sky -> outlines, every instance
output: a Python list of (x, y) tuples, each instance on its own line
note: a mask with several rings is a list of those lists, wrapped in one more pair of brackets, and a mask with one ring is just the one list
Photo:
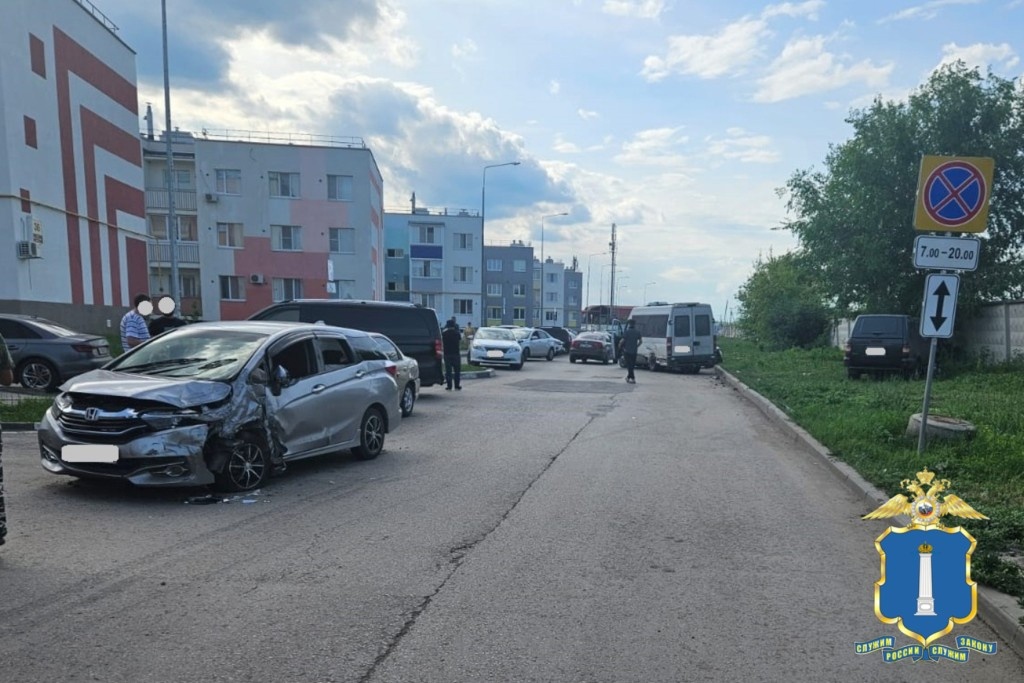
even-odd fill
[[(717, 319), (728, 322), (737, 314), (736, 294), (760, 257), (792, 250), (798, 243), (786, 229), (786, 183), (797, 170), (822, 170), (830, 148), (851, 138), (848, 116), (876, 99), (903, 100), (942, 64), (959, 60), (1011, 80), (1024, 76), (1024, 0), (813, 0), (777, 3), (706, 0), (166, 0), (172, 127), (195, 132), (237, 130), (363, 138), (383, 174), (385, 211), (408, 211), (413, 192), (418, 208), (479, 211), (485, 194), (486, 243), (523, 239), (569, 265), (575, 256), (584, 274), (585, 304), (608, 303), (610, 292), (609, 244), (614, 223), (618, 239), (616, 303), (639, 304), (643, 301), (698, 301), (712, 304)], [(165, 118), (160, 3), (155, 0), (93, 0), (136, 54), (141, 111), (151, 102), (159, 131)], [(482, 169), (515, 160), (519, 165)]]

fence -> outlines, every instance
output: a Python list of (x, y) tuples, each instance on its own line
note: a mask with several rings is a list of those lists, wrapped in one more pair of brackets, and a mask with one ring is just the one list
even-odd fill
[[(958, 340), (968, 353), (992, 362), (1003, 362), (1024, 356), (1024, 300), (997, 302), (983, 305), (978, 315), (962, 326)], [(842, 347), (852, 330), (853, 320), (841, 320), (833, 327), (831, 341), (834, 346)]]

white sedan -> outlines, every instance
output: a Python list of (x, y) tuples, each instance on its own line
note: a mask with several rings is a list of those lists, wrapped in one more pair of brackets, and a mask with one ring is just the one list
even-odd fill
[(524, 360), (523, 351), (512, 330), (495, 327), (481, 327), (476, 330), (467, 354), (467, 364), (474, 366), (485, 365), (508, 366), (518, 370), (522, 368)]
[(516, 327), (511, 330), (523, 348), (524, 360), (532, 358), (544, 358), (549, 361), (553, 360), (556, 355), (561, 352), (563, 347), (562, 342), (545, 331), (540, 329), (525, 327)]

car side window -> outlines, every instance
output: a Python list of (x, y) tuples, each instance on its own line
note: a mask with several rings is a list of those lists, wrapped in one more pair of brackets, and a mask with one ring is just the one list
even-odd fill
[(6, 340), (37, 339), (41, 336), (22, 323), (12, 320), (0, 319), (0, 333)]
[(386, 339), (378, 337), (373, 337), (378, 346), (388, 358), (393, 361), (398, 361), (401, 357), (397, 348), (391, 342)]
[(289, 384), (302, 378), (316, 374), (318, 370), (314, 347), (312, 338), (290, 344), (272, 355), (272, 366), (275, 373), (282, 367), (287, 373), (287, 380)]
[(341, 339), (330, 337), (320, 337), (319, 341), (321, 357), (325, 372), (336, 370), (352, 364), (354, 362), (352, 354)]

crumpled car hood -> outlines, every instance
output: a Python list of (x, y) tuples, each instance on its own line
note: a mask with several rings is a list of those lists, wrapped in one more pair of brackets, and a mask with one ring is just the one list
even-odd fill
[(218, 402), (228, 397), (231, 391), (231, 385), (223, 382), (215, 381), (149, 376), (97, 369), (79, 375), (65, 382), (59, 389), (68, 392), (120, 397), (161, 402), (183, 408)]

